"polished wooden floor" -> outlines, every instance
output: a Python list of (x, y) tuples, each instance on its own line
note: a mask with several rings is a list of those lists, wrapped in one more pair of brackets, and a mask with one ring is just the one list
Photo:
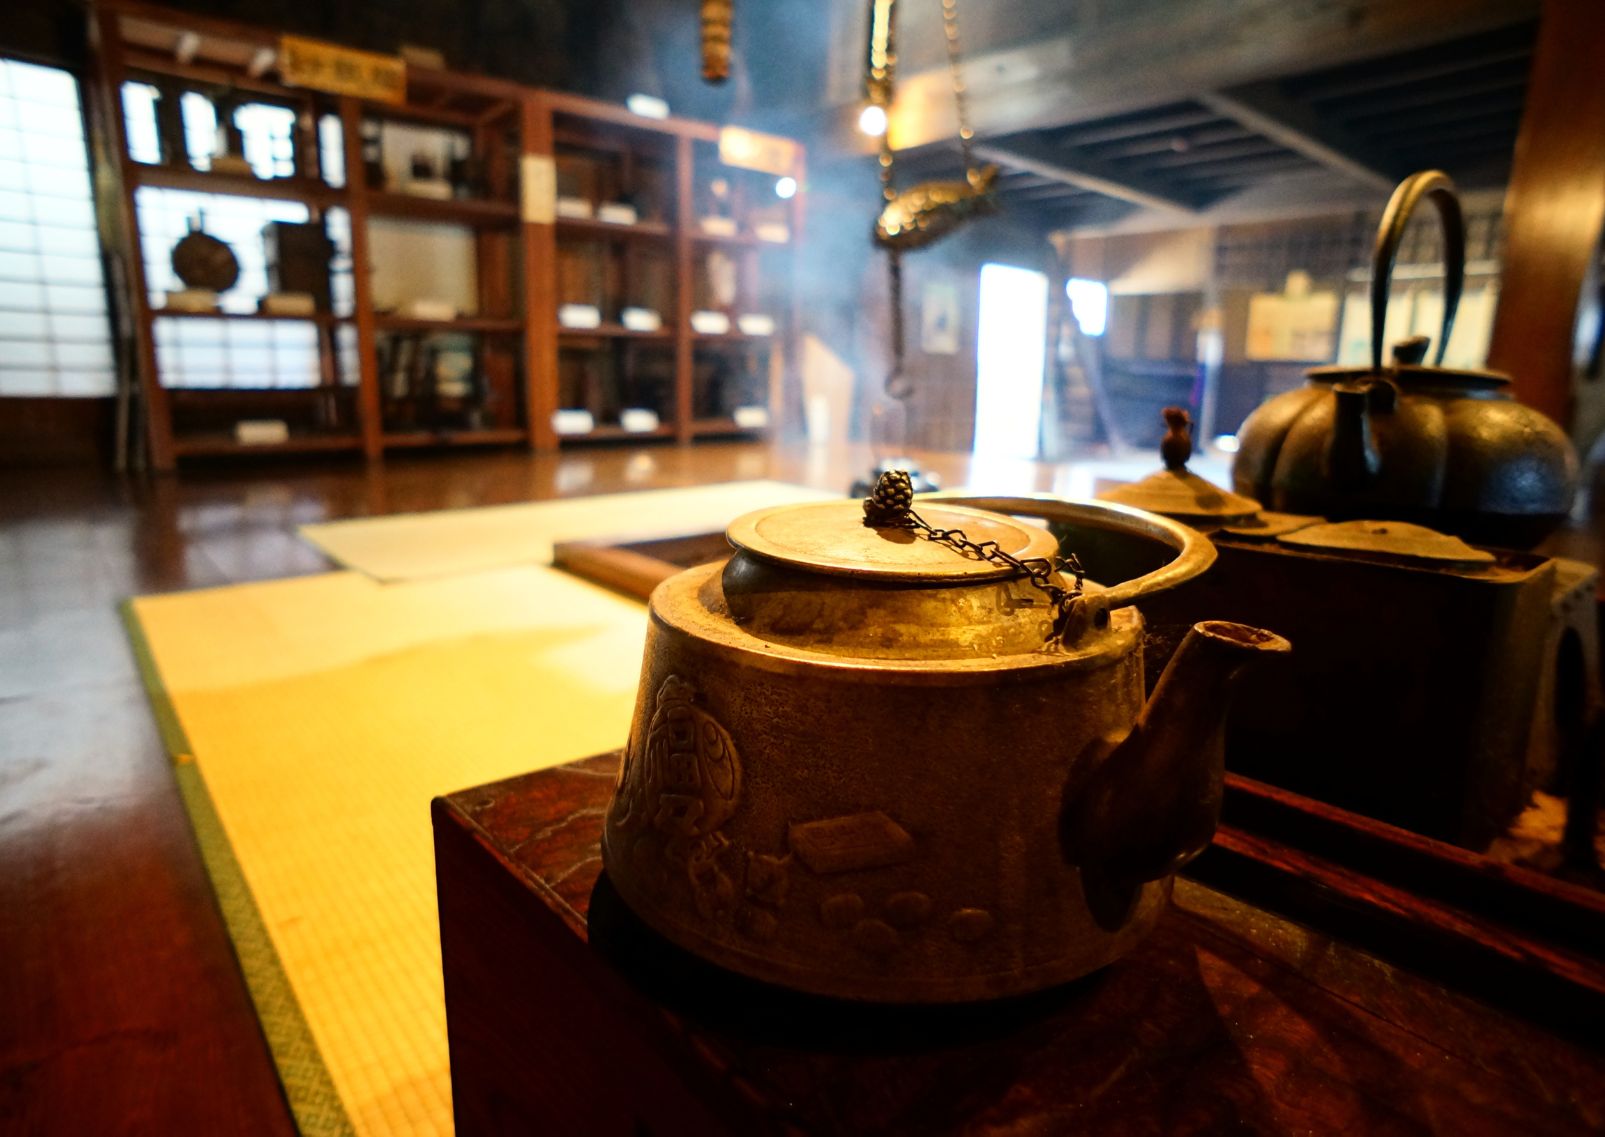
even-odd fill
[[(407, 457), (380, 465), (281, 463), (203, 467), (148, 481), (75, 470), (0, 470), (0, 1132), (35, 1134), (287, 1134), (293, 1129), (200, 862), (122, 631), (117, 604), (130, 595), (326, 571), (333, 566), (295, 535), (295, 526), (309, 521), (767, 477), (841, 490), (869, 463), (866, 451), (719, 443), (686, 447)], [(924, 455), (927, 465), (955, 485), (971, 478), (1010, 493), (1065, 488), (1066, 469), (1020, 462), (973, 468), (967, 455)], [(1551, 547), (1601, 564), (1600, 525), (1585, 523), (1555, 538)]]

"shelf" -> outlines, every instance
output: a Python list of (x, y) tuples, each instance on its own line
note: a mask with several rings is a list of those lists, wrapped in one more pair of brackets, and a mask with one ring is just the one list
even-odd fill
[(292, 201), (321, 205), (342, 204), (345, 198), (344, 190), (331, 187), (324, 183), (304, 178), (261, 179), (243, 175), (221, 174), (191, 169), (151, 165), (130, 162), (126, 164), (135, 184), (184, 191)]
[(650, 342), (671, 342), (674, 338), (673, 331), (666, 327), (654, 332), (635, 331), (618, 324), (604, 324), (594, 328), (572, 328), (559, 325), (558, 332), (560, 340), (593, 339), (606, 338), (632, 340)]
[(663, 222), (639, 222), (632, 224), (615, 223), (591, 219), (559, 217), (555, 223), (558, 236), (579, 239), (617, 239), (665, 240), (672, 235), (672, 228)]
[(383, 332), (404, 332), (477, 333), (501, 335), (517, 335), (523, 332), (523, 322), (517, 319), (478, 317), (460, 317), (448, 320), (436, 320), (415, 318), (384, 314), (375, 314), (374, 319), (375, 330)]
[(662, 425), (651, 431), (629, 431), (620, 426), (612, 425), (600, 425), (583, 434), (561, 434), (557, 436), (560, 442), (599, 442), (667, 439), (675, 436), (674, 428), (669, 425)]
[(248, 313), (191, 311), (179, 309), (154, 308), (147, 310), (151, 319), (191, 319), (264, 321), (313, 323), (323, 327), (350, 322), (350, 317), (341, 317), (328, 313), (315, 313), (311, 315), (274, 314), (257, 312)]
[[(399, 103), (281, 84), (261, 63), (280, 41), (276, 31), (160, 9), (161, 0), (106, 0), (95, 7), (94, 101), (120, 112), (122, 85), (145, 72), (169, 97), (188, 90), (210, 99), (222, 91), (294, 111), (295, 164), (284, 178), (259, 178), (240, 163), (202, 171), (168, 148), (169, 162), (135, 163), (126, 148), (113, 161), (119, 214), (130, 220), (131, 285), (138, 296), (133, 332), (139, 382), (148, 399), (151, 465), (167, 471), (181, 456), (257, 452), (357, 451), (373, 458), (390, 449), (521, 444), (548, 451), (561, 442), (638, 446), (761, 433), (720, 417), (695, 418), (690, 411), (726, 405), (701, 399), (697, 369), (760, 372), (792, 353), (796, 302), (791, 290), (802, 230), (801, 193), (787, 203), (769, 197), (762, 175), (724, 209), (698, 200), (698, 171), (730, 129), (717, 123), (643, 118), (617, 105), (503, 80), (409, 66)], [(290, 201), (317, 219), (344, 208), (350, 219), (338, 231), (352, 314), (172, 310), (145, 277), (139, 187), (258, 200), (257, 210)], [(497, 399), (484, 413), (499, 428), (476, 430), (431, 424), (475, 420), (446, 413), (386, 416), (383, 364), (396, 363), (393, 349), (417, 340), (471, 350)], [(423, 197), (447, 187), (407, 179), (404, 170), (368, 182), (374, 123), (408, 123), (465, 136), (487, 175), (472, 197)], [(388, 282), (392, 265), (418, 261), (422, 244), (396, 248), (410, 228), (450, 240), (485, 314), (424, 320), (374, 285)], [(173, 370), (167, 339), (204, 330), (200, 340), (294, 340), (297, 377), (322, 384), (304, 388), (223, 387), (237, 373), (221, 367), (197, 374)], [(582, 435), (557, 436), (551, 421), (561, 395), (576, 382), (642, 383), (667, 420), (651, 431), (629, 432), (613, 419)], [(685, 318), (701, 272), (724, 254), (738, 267), (744, 296), (737, 310), (765, 304), (778, 325), (770, 336), (696, 334)], [(664, 322), (651, 332), (625, 327), (609, 302), (613, 319), (594, 328), (563, 327), (558, 319), (559, 296), (575, 291), (652, 300)], [(578, 168), (565, 174), (564, 191), (627, 223), (544, 212), (538, 222), (525, 215), (521, 173), (571, 159)], [(234, 439), (237, 421), (279, 419), (293, 432), (285, 442), (254, 446)], [(340, 123), (339, 186), (331, 185), (323, 126)], [(726, 212), (735, 231), (726, 236), (701, 231), (702, 217)], [(788, 142), (793, 159), (780, 159), (803, 184), (803, 150)], [(193, 31), (201, 41), (174, 57), (177, 32)], [(166, 388), (163, 376), (199, 379), (208, 387)], [(263, 374), (238, 372), (240, 379), (265, 382), (276, 374), (263, 362)], [(230, 292), (231, 304), (254, 308), (256, 295)]]
[(692, 332), (691, 337), (694, 343), (712, 345), (726, 344), (737, 345), (755, 342), (769, 343), (782, 338), (778, 330), (774, 333), (764, 334), (751, 334), (734, 331), (726, 333), (704, 333)]
[(742, 426), (732, 419), (720, 418), (694, 420), (691, 426), (692, 436), (727, 435), (751, 435), (764, 433), (769, 430), (769, 423), (762, 426)]
[(386, 432), (382, 438), (386, 448), (405, 448), (444, 445), (505, 445), (527, 442), (528, 432), (520, 428), (489, 428), (477, 429), (465, 427)]
[(456, 199), (442, 200), (396, 192), (370, 191), (367, 196), (368, 209), (371, 215), (476, 226), (511, 226), (520, 223), (519, 207), (511, 202), (471, 199)]
[(232, 435), (218, 434), (174, 438), (174, 451), (181, 456), (227, 455), (257, 453), (295, 453), (349, 451), (361, 449), (361, 441), (356, 435), (294, 435), (282, 442), (259, 444), (240, 443)]
[(762, 239), (749, 229), (743, 229), (732, 235), (712, 234), (697, 227), (692, 229), (692, 241), (701, 244), (734, 246), (748, 248), (787, 250), (791, 248), (791, 241), (788, 235), (787, 241), (771, 241)]

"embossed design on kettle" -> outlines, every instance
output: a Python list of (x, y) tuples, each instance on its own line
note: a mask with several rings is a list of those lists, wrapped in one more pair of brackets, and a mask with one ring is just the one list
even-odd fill
[(614, 807), (616, 824), (622, 831), (648, 826), (671, 839), (703, 839), (718, 830), (734, 813), (739, 802), (742, 775), (740, 759), (730, 734), (710, 713), (695, 704), (700, 699), (694, 686), (675, 675), (668, 675), (657, 692), (655, 708), (643, 743), (628, 746)]

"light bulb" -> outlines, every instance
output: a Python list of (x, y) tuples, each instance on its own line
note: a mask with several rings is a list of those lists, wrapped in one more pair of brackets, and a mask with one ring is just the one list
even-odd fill
[(884, 107), (877, 104), (869, 104), (864, 107), (860, 114), (858, 121), (859, 129), (865, 134), (871, 137), (879, 137), (884, 134), (887, 128), (887, 115)]
[(783, 176), (776, 181), (775, 188), (776, 196), (784, 200), (791, 199), (798, 189), (796, 180), (789, 176)]

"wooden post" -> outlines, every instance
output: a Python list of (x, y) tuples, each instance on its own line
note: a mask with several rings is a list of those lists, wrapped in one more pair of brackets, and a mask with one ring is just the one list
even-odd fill
[(1489, 353), (1489, 366), (1515, 376), (1514, 395), (1570, 429), (1578, 417), (1572, 376), (1573, 340), (1581, 293), (1605, 223), (1605, 85), (1598, 73), (1601, 52), (1605, 52), (1605, 5), (1598, 0), (1545, 0), (1505, 207), (1506, 230), (1501, 289)]
[(384, 439), (377, 354), (377, 333), (372, 294), (370, 253), (368, 236), (369, 216), (366, 177), (361, 138), (362, 106), (355, 97), (343, 96), (338, 100), (343, 138), (350, 227), (354, 305), (353, 318), (357, 331), (359, 368), (358, 415), (363, 452), (368, 460), (378, 460), (383, 456)]
[[(532, 218), (524, 198), (531, 192), (523, 183), (525, 172), (521, 167), (518, 178), (522, 215), (522, 264), (526, 282), (522, 291), (524, 328), (526, 405), (531, 446), (540, 451), (554, 451), (559, 443), (551, 419), (558, 405), (559, 342), (556, 317), (557, 301), (556, 233), (553, 218)], [(530, 92), (519, 102), (521, 155), (553, 162), (554, 146), (551, 108), (541, 96)]]
[(674, 307), (675, 335), (675, 437), (682, 443), (690, 442), (694, 436), (693, 410), (694, 360), (693, 332), (690, 326), (696, 266), (696, 247), (692, 237), (696, 226), (694, 199), (695, 195), (694, 152), (693, 138), (683, 133), (676, 136), (676, 208), (675, 239), (676, 293)]
[(127, 301), (130, 311), (137, 377), (144, 400), (144, 413), (150, 449), (150, 465), (159, 472), (175, 469), (176, 451), (168, 395), (160, 380), (154, 342), (154, 330), (134, 196), (134, 186), (124, 124), (121, 96), (125, 67), (118, 12), (101, 8), (93, 14), (94, 49), (98, 83), (94, 98), (99, 126), (103, 132), (110, 168), (116, 171), (116, 221), (125, 245)]

